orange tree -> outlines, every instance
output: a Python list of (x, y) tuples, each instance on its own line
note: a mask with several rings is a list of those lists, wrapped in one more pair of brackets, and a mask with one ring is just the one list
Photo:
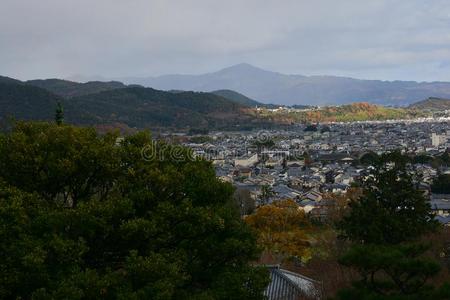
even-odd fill
[(264, 205), (257, 209), (255, 213), (245, 218), (246, 223), (256, 230), (259, 235), (258, 242), (267, 254), (277, 257), (278, 260), (295, 259), (299, 260), (304, 259), (310, 255), (309, 251), (310, 241), (309, 243), (308, 233), (310, 226), (305, 214), (293, 200), (284, 200), (268, 205)]

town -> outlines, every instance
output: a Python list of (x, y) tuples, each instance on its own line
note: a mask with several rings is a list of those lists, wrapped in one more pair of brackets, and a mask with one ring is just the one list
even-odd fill
[(450, 148), (450, 127), (447, 119), (421, 119), (419, 120), (340, 123), (316, 125), (297, 125), (289, 130), (275, 130), (244, 132), (215, 132), (205, 136), (193, 136), (188, 139), (182, 138), (183, 145), (192, 149), (195, 156), (205, 158), (212, 161), (218, 177), (223, 181), (232, 183), (236, 188), (236, 195), (240, 200), (243, 214), (251, 213), (257, 206), (285, 199), (294, 199), (304, 211), (313, 217), (326, 220), (328, 211), (336, 204), (328, 196), (332, 194), (343, 194), (357, 181), (368, 174), (371, 156), (397, 150), (414, 158), (413, 170), (421, 175), (420, 188), (429, 196), (432, 209), (439, 221), (446, 225), (450, 225), (450, 195), (432, 193), (430, 187), (437, 174), (450, 174), (450, 166), (438, 162), (439, 158)]

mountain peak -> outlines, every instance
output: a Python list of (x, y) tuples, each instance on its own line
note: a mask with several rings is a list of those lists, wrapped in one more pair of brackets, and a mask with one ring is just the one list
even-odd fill
[(240, 63), (223, 69), (217, 72), (221, 73), (236, 72), (242, 73), (259, 72), (270, 72), (263, 69), (259, 68), (247, 63)]

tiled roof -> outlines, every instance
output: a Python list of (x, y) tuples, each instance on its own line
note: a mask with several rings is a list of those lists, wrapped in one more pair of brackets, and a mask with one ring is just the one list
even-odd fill
[(322, 293), (322, 287), (321, 283), (305, 276), (282, 269), (277, 266), (269, 266), (271, 280), (265, 292), (265, 296), (270, 300), (279, 300), (316, 299), (321, 299)]

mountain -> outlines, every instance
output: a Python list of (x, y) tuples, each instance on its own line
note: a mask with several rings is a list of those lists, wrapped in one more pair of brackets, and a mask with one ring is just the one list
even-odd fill
[(216, 90), (218, 91), (213, 91), (210, 93), (217, 95), (234, 102), (242, 105), (250, 107), (260, 106), (263, 104), (261, 103), (235, 91), (231, 90)]
[(182, 92), (176, 93), (155, 90), (150, 88), (131, 87), (122, 89), (111, 90), (70, 99), (70, 106), (77, 108), (73, 113), (68, 111), (68, 117), (72, 122), (86, 124), (123, 123), (131, 127), (145, 128), (162, 127), (175, 127), (179, 128), (190, 127), (218, 128), (237, 125), (242, 121), (251, 118), (245, 114), (244, 107), (221, 97), (207, 93)]
[(208, 92), (225, 89), (232, 90), (262, 102), (289, 105), (301, 104), (312, 105), (341, 104), (364, 101), (377, 104), (403, 106), (431, 96), (446, 98), (450, 98), (450, 83), (446, 82), (383, 81), (377, 80), (362, 80), (344, 77), (328, 76), (314, 76), (288, 75), (261, 69), (248, 64), (239, 64), (216, 72), (199, 75), (168, 75), (156, 77), (122, 79), (127, 83), (132, 83), (163, 90), (188, 90)]
[(0, 76), (0, 83), (7, 84), (20, 84), (23, 83), (19, 80), (12, 78), (4, 76)]
[(27, 84), (39, 87), (66, 98), (81, 96), (94, 93), (116, 89), (123, 88), (127, 87), (123, 83), (116, 81), (103, 82), (99, 81), (93, 81), (84, 83), (80, 83), (66, 80), (56, 79), (47, 79), (43, 80), (32, 80), (25, 82)]
[(411, 108), (423, 110), (438, 111), (449, 110), (450, 108), (450, 99), (441, 99), (443, 98), (430, 97), (430, 98), (414, 103), (409, 106)]
[(8, 120), (8, 118), (13, 118), (19, 120), (53, 120), (56, 104), (62, 100), (60, 97), (44, 89), (37, 87), (26, 85), (19, 81), (15, 80), (4, 80), (3, 76), (0, 80), (0, 123), (5, 124)]
[[(133, 128), (141, 129), (145, 128), (202, 129), (220, 129), (227, 130), (250, 129), (254, 127), (273, 126), (274, 122), (260, 118), (248, 107), (212, 93), (179, 91), (175, 92), (167, 92), (134, 85), (126, 86), (120, 83), (112, 82), (90, 82), (84, 84), (57, 79), (41, 80), (35, 80), (24, 82), (10, 78), (0, 76), (0, 125), (5, 126), (10, 117), (20, 120), (53, 120), (58, 101), (63, 105), (65, 122), (80, 125), (91, 125), (100, 128), (118, 128), (126, 130)], [(104, 91), (94, 92), (99, 89)]]

